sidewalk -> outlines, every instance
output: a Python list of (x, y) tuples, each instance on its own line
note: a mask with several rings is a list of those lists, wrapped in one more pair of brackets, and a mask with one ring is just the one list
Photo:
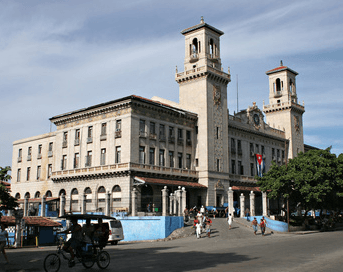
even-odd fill
[[(281, 232), (273, 230), (269, 228), (268, 229), (268, 224), (266, 228), (266, 233), (272, 233), (285, 234), (302, 235), (309, 234), (318, 233), (321, 231), (319, 230), (311, 230), (305, 231), (287, 232)], [(251, 225), (251, 221), (248, 221), (244, 218), (234, 218), (234, 221), (239, 224), (248, 228), (253, 229)], [(343, 227), (339, 227), (334, 229), (334, 231), (341, 230), (343, 230)]]

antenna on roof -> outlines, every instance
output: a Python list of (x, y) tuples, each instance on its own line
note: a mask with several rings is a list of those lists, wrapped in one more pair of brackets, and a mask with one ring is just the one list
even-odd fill
[(238, 98), (239, 100), (238, 92), (238, 74), (236, 74), (236, 78), (237, 84), (236, 89), (237, 87), (237, 114), (239, 111), (239, 103), (238, 100), (239, 102)]
[(284, 61), (280, 60), (280, 66), (283, 66), (283, 62)]
[(201, 22), (201, 24), (204, 23), (204, 19), (202, 15), (201, 18), (200, 24)]

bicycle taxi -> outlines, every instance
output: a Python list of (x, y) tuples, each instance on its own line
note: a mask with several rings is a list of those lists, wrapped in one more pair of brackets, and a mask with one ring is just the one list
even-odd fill
[(102, 225), (101, 228), (98, 224), (94, 224), (94, 233), (92, 233), (91, 237), (87, 237), (87, 239), (83, 239), (77, 247), (72, 249), (75, 257), (73, 262), (71, 264), (71, 256), (68, 252), (63, 249), (65, 243), (64, 239), (60, 237), (57, 248), (57, 252), (48, 254), (44, 260), (44, 268), (46, 272), (55, 272), (59, 271), (61, 264), (61, 257), (68, 261), (68, 266), (71, 267), (77, 263), (81, 263), (86, 268), (91, 268), (96, 262), (99, 268), (104, 269), (108, 267), (110, 263), (110, 256), (107, 251), (102, 250), (106, 247), (108, 237), (108, 233), (105, 235), (97, 235), (97, 231), (102, 228), (104, 229), (108, 229), (108, 223), (101, 223), (103, 219), (116, 219), (109, 216), (102, 215), (84, 214), (71, 214), (60, 217), (71, 221), (76, 220), (97, 220)]

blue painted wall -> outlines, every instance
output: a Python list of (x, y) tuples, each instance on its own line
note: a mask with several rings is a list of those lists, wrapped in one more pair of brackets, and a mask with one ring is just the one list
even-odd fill
[(146, 216), (142, 217), (117, 217), (121, 222), (123, 227), (124, 235), (124, 241), (135, 241), (150, 240), (163, 239), (167, 237), (176, 229), (180, 228), (184, 226), (183, 217), (176, 217), (154, 216)]
[[(265, 217), (267, 223), (267, 227), (270, 229), (281, 232), (288, 232), (288, 224), (284, 222), (273, 220)], [(256, 218), (259, 224), (262, 217), (263, 216), (253, 216), (255, 217), (252, 216), (248, 217), (248, 221), (250, 221), (250, 222), (256, 217)], [(247, 219), (247, 217), (243, 217), (246, 219)]]

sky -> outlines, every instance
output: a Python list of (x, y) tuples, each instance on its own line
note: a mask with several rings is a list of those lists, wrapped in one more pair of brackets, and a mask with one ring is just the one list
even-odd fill
[[(205, 22), (226, 33), (221, 37), (221, 59), (225, 72), (230, 66), (232, 81), (228, 87), (228, 106), (231, 115), (235, 111), (245, 109), (255, 101), (261, 110), (264, 102), (268, 104), (268, 77), (264, 72), (279, 66), (280, 62), (299, 73), (296, 84), (299, 104), (306, 103), (303, 118), (305, 143), (320, 148), (332, 147), (331, 152), (337, 155), (343, 152), (343, 89), (342, 85), (343, 63), (343, 2), (334, 0), (284, 1), (265, 0), (255, 1), (220, 0), (214, 1), (190, 0), (186, 1), (136, 0), (129, 1), (103, 0), (94, 1), (82, 0), (76, 1), (50, 0), (0, 1), (0, 91), (1, 95), (0, 120), (0, 166), (11, 166), (13, 141), (50, 132), (51, 127), (49, 117), (134, 94), (147, 98), (155, 96), (178, 102), (178, 85), (175, 81), (175, 69), (177, 65), (179, 72), (183, 71), (184, 53), (184, 37), (179, 31), (198, 24), (202, 15)], [(238, 82), (238, 107), (237, 102), (237, 78)]]

